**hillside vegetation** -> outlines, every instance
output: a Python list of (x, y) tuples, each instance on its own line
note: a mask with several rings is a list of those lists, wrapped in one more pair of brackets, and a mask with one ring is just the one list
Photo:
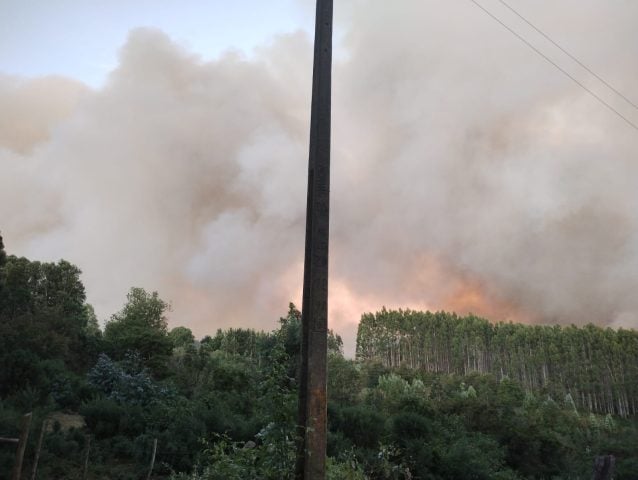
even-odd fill
[[(41, 427), (47, 424), (36, 479), (82, 479), (86, 460), (88, 479), (147, 479), (155, 439), (158, 448), (151, 478), (179, 480), (291, 479), (295, 455), (297, 371), (299, 363), (300, 313), (292, 304), (271, 333), (233, 327), (197, 340), (187, 327), (167, 328), (168, 304), (156, 293), (133, 287), (121, 307), (101, 328), (86, 298), (80, 270), (69, 262), (45, 263), (6, 255), (0, 238), (0, 436), (17, 437), (23, 413), (34, 412), (22, 478), (30, 478)], [(362, 317), (355, 361), (343, 357), (341, 337), (330, 331), (328, 376), (329, 420), (329, 480), (398, 479), (590, 479), (594, 457), (603, 453), (617, 456), (616, 479), (638, 479), (638, 433), (635, 412), (637, 355), (636, 332), (607, 330), (491, 324), (484, 320), (444, 313), (382, 311)], [(0, 479), (8, 478), (15, 457), (15, 445), (2, 443), (0, 447)]]
[(357, 358), (362, 361), (376, 361), (387, 367), (405, 366), (426, 371), (460, 375), (476, 373), (493, 375), (498, 379), (510, 378), (519, 382), (526, 391), (561, 398), (569, 395), (577, 407), (595, 413), (625, 416), (638, 414), (638, 332), (631, 330), (602, 328), (590, 324), (583, 328), (502, 323), (493, 324), (484, 319), (473, 316), (461, 317), (446, 312), (388, 311), (384, 309), (377, 313), (363, 315), (358, 329), (357, 344)]

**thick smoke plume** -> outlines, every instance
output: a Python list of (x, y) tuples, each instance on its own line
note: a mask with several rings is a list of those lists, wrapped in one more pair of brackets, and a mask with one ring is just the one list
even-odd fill
[[(360, 313), (383, 306), (458, 310), (512, 320), (638, 327), (638, 197), (634, 191), (638, 170), (638, 134), (468, 2), (408, 0), (395, 3), (356, 0), (336, 11), (341, 35), (334, 72), (331, 298), (331, 326), (345, 335), (350, 351)], [(119, 64), (101, 90), (91, 90), (67, 78), (24, 79), (0, 77), (0, 226), (9, 252), (47, 260), (64, 257), (82, 267), (89, 298), (104, 319), (119, 308), (130, 285), (156, 289), (173, 304), (172, 325), (187, 324), (200, 336), (231, 325), (271, 328), (290, 300), (299, 301), (301, 291), (311, 62), (311, 40), (303, 33), (280, 36), (248, 58), (231, 52), (213, 61), (201, 61), (157, 30), (134, 30), (121, 50)], [(619, 88), (636, 98), (638, 4), (570, 0), (548, 9), (530, 1), (519, 7)], [(594, 82), (587, 84), (637, 122), (638, 115)], [(556, 53), (552, 55), (578, 76), (583, 74)], [(523, 30), (524, 25), (499, 10), (508, 22)], [(550, 45), (524, 31), (545, 50)]]

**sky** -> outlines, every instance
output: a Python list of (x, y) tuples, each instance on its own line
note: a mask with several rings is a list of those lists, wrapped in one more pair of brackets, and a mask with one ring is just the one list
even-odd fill
[[(291, 301), (301, 303), (312, 44), (313, 2), (302, 0), (220, 2), (0, 0), (0, 227), (8, 252), (50, 262), (64, 258), (81, 267), (89, 300), (103, 322), (121, 308), (132, 285), (156, 291), (172, 304), (168, 326), (187, 325), (199, 337), (230, 326), (272, 329)], [(335, 59), (333, 73), (332, 201), (329, 325), (344, 337), (347, 354), (353, 354), (357, 323), (362, 313), (382, 308), (442, 309), (485, 316), (493, 320), (638, 328), (638, 198), (636, 194), (638, 131), (617, 115), (638, 124), (638, 110), (605, 86), (497, 0), (478, 2), (582, 84), (577, 85), (468, 0), (343, 0), (335, 3)], [(638, 3), (626, 0), (566, 0), (562, 2), (509, 0), (509, 4), (637, 105)]]
[(241, 0), (231, 2), (220, 0), (203, 1), (151, 0), (114, 0), (106, 2), (97, 0), (0, 0), (0, 63), (5, 73), (30, 77), (57, 74), (77, 79), (93, 87), (103, 86), (109, 72), (117, 66), (117, 52), (132, 29), (145, 26), (160, 29), (182, 46), (206, 59), (213, 59), (228, 49), (241, 50), (248, 55), (255, 46), (268, 43), (275, 34), (313, 27), (310, 12), (299, 6), (297, 0), (272, 0), (268, 2)]

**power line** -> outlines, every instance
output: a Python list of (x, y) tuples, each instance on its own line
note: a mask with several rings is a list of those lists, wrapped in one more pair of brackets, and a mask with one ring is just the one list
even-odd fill
[(522, 36), (506, 24), (484, 7), (475, 0), (469, 0), (494, 20), (500, 24), (540, 56), (560, 71), (566, 76), (615, 114), (622, 119), (629, 125), (638, 131), (638, 126), (622, 114), (612, 106), (578, 80), (568, 72), (547, 56)]
[(611, 90), (623, 99), (629, 104), (638, 110), (638, 105), (637, 105), (614, 87), (598, 75), (572, 54), (555, 41), (547, 34), (531, 22), (506, 2), (503, 0), (497, 0), (510, 10), (546, 39), (588, 72), (596, 78)]

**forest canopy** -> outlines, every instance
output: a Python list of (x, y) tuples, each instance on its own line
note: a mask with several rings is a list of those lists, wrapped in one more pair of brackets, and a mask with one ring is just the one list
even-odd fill
[[(67, 261), (39, 262), (6, 254), (0, 236), (0, 436), (17, 437), (23, 413), (33, 412), (23, 474), (32, 471), (40, 431), (43, 439), (36, 479), (82, 479), (86, 463), (88, 479), (147, 479), (154, 443), (158, 448), (151, 478), (181, 480), (244, 479), (291, 479), (295, 456), (297, 396), (300, 343), (300, 311), (291, 303), (274, 330), (267, 332), (235, 327), (198, 338), (185, 326), (168, 327), (169, 303), (154, 292), (132, 287), (121, 308), (101, 327), (87, 298), (79, 269)], [(441, 312), (383, 311), (363, 315), (359, 327), (356, 359), (344, 358), (340, 335), (330, 330), (328, 340), (328, 479), (590, 479), (595, 456), (614, 454), (617, 479), (638, 479), (636, 400), (638, 380), (638, 334), (634, 330), (495, 324), (484, 319)], [(12, 445), (0, 444), (0, 478), (8, 478), (16, 455)]]
[(578, 407), (596, 413), (625, 416), (638, 414), (638, 332), (632, 330), (601, 328), (591, 324), (582, 328), (553, 325), (528, 325), (508, 323), (491, 323), (487, 320), (471, 315), (463, 317), (447, 312), (389, 311), (385, 309), (374, 314), (364, 314), (358, 327), (357, 344), (357, 358), (362, 361), (376, 361), (387, 367), (405, 366), (426, 371), (460, 375), (476, 373), (493, 375), (498, 379), (508, 378), (516, 380), (526, 391), (550, 394), (558, 399), (569, 394)]

